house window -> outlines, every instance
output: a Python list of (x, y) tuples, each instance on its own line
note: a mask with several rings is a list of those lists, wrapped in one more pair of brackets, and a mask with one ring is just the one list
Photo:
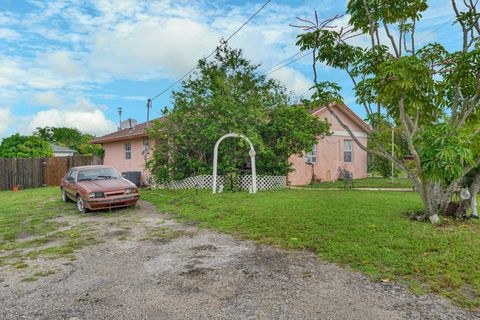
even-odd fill
[(344, 162), (352, 162), (352, 149), (353, 143), (352, 145), (352, 140), (344, 140)]
[(308, 163), (316, 163), (317, 161), (316, 145), (313, 145), (312, 149), (305, 154), (305, 162)]
[(130, 160), (131, 158), (131, 143), (125, 143), (125, 160)]

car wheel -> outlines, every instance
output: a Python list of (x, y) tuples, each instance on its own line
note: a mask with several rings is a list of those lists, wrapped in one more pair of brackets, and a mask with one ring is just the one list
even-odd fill
[(77, 195), (77, 207), (80, 212), (84, 214), (88, 212), (88, 209), (86, 208), (83, 200), (80, 196), (81, 195)]
[(70, 200), (67, 195), (65, 191), (62, 188), (61, 193), (62, 201), (65, 202), (70, 202)]

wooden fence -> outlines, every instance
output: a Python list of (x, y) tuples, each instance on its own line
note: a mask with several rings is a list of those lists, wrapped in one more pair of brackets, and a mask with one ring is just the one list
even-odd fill
[(58, 157), (40, 158), (36, 159), (32, 158), (0, 158), (0, 190), (10, 190), (18, 185), (21, 189), (32, 188), (47, 186), (58, 186), (61, 179), (71, 167), (87, 165), (102, 164), (103, 162), (102, 158), (94, 156), (75, 156), (71, 157)]

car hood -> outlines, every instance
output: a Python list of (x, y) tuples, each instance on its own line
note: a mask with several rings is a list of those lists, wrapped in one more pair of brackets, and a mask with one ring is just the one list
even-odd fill
[(122, 178), (117, 179), (93, 180), (87, 180), (78, 182), (77, 185), (81, 187), (88, 192), (106, 192), (118, 190), (127, 188), (131, 188), (136, 187), (133, 183), (127, 180)]

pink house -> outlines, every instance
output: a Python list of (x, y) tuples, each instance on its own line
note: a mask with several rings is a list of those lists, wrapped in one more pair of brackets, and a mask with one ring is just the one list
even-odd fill
[[(328, 120), (331, 126), (332, 135), (318, 140), (316, 145), (302, 157), (295, 155), (289, 159), (292, 164), (293, 171), (288, 175), (288, 181), (290, 185), (305, 185), (315, 181), (333, 181), (338, 180), (339, 170), (343, 168), (353, 173), (353, 178), (363, 178), (367, 177), (367, 153), (359, 148), (352, 139), (325, 107), (321, 107), (312, 111), (312, 114), (322, 119)], [(347, 125), (362, 144), (367, 145), (367, 135), (371, 130), (368, 124), (358, 117), (351, 109), (344, 105), (337, 105), (332, 108), (343, 122)]]
[(102, 145), (105, 151), (103, 164), (112, 166), (122, 173), (125, 172), (141, 172), (141, 183), (145, 184), (147, 180), (147, 172), (145, 168), (145, 164), (148, 148), (148, 141), (145, 129), (147, 128), (148, 123), (146, 122), (133, 126), (131, 128), (123, 129), (94, 139), (91, 143)]
[[(312, 114), (323, 119), (327, 119), (331, 124), (332, 135), (318, 140), (317, 144), (303, 157), (297, 156), (291, 156), (289, 160), (292, 165), (293, 170), (287, 177), (290, 185), (302, 185), (309, 184), (312, 180), (331, 181), (337, 180), (340, 167), (352, 172), (354, 178), (363, 178), (367, 176), (367, 154), (356, 145), (348, 134), (333, 117), (326, 108), (322, 107), (312, 111)], [(94, 139), (92, 143), (103, 145), (105, 151), (104, 164), (114, 166), (120, 173), (131, 171), (141, 172), (141, 183), (146, 184), (148, 174), (145, 168), (148, 146), (148, 141), (145, 129), (148, 127), (148, 123), (141, 123), (130, 128), (117, 131)], [(333, 107), (338, 115), (352, 130), (361, 143), (367, 144), (367, 134), (372, 129), (350, 109), (346, 106), (340, 105)]]

